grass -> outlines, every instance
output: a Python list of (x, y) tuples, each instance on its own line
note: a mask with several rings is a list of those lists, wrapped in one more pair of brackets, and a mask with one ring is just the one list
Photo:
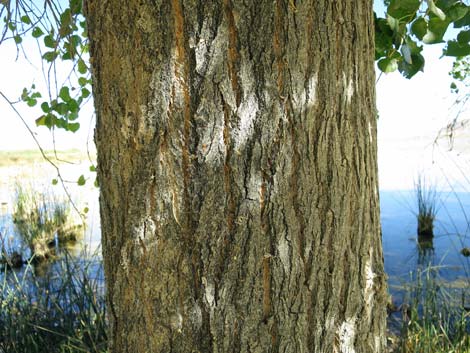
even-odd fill
[(420, 175), (415, 183), (416, 196), (417, 200), (418, 209), (417, 218), (417, 232), (418, 236), (428, 238), (432, 238), (434, 234), (433, 235), (434, 222), (436, 217), (437, 209), (438, 196), (435, 188), (427, 183), (424, 177)]
[(95, 256), (92, 260), (79, 262), (72, 260), (68, 255), (51, 265), (42, 275), (36, 275), (36, 268), (29, 265), (20, 276), (14, 271), (5, 272), (0, 287), (0, 352), (17, 353), (107, 353), (107, 329), (101, 261)]
[(49, 257), (55, 244), (56, 235), (59, 242), (64, 242), (76, 239), (76, 234), (79, 230), (80, 226), (72, 223), (70, 204), (66, 200), (62, 200), (50, 193), (40, 193), (34, 192), (32, 188), (26, 188), (17, 184), (14, 206), (14, 210), (12, 216), (16, 227), (17, 233), (21, 238), (22, 242), (29, 247), (32, 256), (39, 260)]
[(448, 289), (441, 285), (438, 274), (439, 267), (429, 267), (422, 271), (418, 270), (414, 279), (408, 284), (407, 293), (402, 309), (402, 325), (401, 334), (397, 338), (396, 346), (393, 352), (408, 353), (416, 352), (425, 353), (470, 353), (470, 314), (465, 306), (464, 292)]

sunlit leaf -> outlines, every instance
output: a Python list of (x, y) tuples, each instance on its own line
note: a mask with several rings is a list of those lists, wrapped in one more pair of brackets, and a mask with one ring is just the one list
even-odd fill
[(87, 88), (82, 88), (81, 93), (82, 91), (82, 97), (85, 98), (89, 97), (91, 93)]
[(64, 102), (68, 102), (71, 99), (69, 91), (69, 87), (65, 86), (64, 86), (60, 89), (59, 96)]
[(84, 59), (79, 59), (77, 64), (79, 73), (81, 74), (85, 74), (87, 71), (88, 70), (86, 65), (84, 61), (82, 60)]
[(79, 130), (80, 126), (81, 125), (77, 122), (75, 123), (68, 123), (67, 127), (66, 128), (68, 131), (75, 132)]
[(49, 113), (51, 109), (50, 108), (48, 102), (44, 102), (41, 104), (41, 108), (44, 113)]
[(56, 42), (52, 35), (50, 34), (46, 36), (43, 39), (45, 46), (49, 48), (55, 48), (56, 46)]
[(429, 19), (427, 34), (422, 39), (424, 43), (429, 44), (434, 44), (443, 42), (443, 38), (445, 34), (448, 27), (449, 23), (448, 21), (443, 21), (440, 19), (436, 17)]
[(31, 24), (31, 21), (29, 17), (30, 16), (24, 15), (22, 16), (20, 17), (22, 18), (20, 18), (23, 23), (27, 24)]
[(419, 8), (420, 4), (420, 0), (391, 0), (387, 10), (387, 13), (394, 18), (407, 22), (411, 21), (415, 15)]
[(453, 22), (462, 19), (468, 12), (469, 7), (460, 2), (458, 2), (454, 4), (448, 9), (445, 12), (449, 20)]
[(82, 1), (80, 0), (70, 0), (70, 7), (72, 14), (77, 14), (81, 13), (82, 7)]
[(44, 34), (44, 32), (40, 29), (42, 28), (36, 27), (32, 30), (32, 35), (34, 38), (38, 38)]
[(58, 56), (58, 52), (56, 51), (52, 51), (44, 53), (43, 58), (45, 60), (49, 62), (50, 62), (54, 61), (57, 57)]
[(381, 71), (385, 73), (388, 73), (396, 71), (398, 68), (398, 63), (396, 59), (392, 58), (383, 58), (385, 59), (381, 59), (378, 63), (378, 66)]
[(81, 186), (85, 185), (86, 181), (85, 177), (83, 176), (85, 175), (82, 175), (78, 178), (77, 183), (80, 187)]
[(87, 78), (83, 77), (79, 77), (78, 81), (79, 85), (83, 87), (84, 86), (88, 83), (88, 82)]
[(31, 98), (27, 100), (27, 104), (29, 107), (33, 107), (37, 104), (37, 100), (33, 98)]
[(78, 112), (79, 110), (79, 105), (76, 100), (72, 99), (67, 102), (69, 112)]
[(435, 15), (442, 21), (446, 20), (446, 16), (444, 12), (438, 7), (436, 5), (433, 0), (428, 0), (428, 6), (430, 11)]

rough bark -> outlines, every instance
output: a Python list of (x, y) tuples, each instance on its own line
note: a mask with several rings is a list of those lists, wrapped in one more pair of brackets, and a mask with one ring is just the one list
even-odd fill
[(87, 0), (86, 9), (91, 48), (95, 103), (97, 116), (96, 139), (98, 154), (103, 244), (112, 352), (225, 352), (335, 352), (352, 353), (383, 352), (385, 344), (385, 282), (381, 245), (377, 186), (376, 125), (372, 1), (290, 0), (251, 1), (231, 0), (146, 0), (130, 2)]

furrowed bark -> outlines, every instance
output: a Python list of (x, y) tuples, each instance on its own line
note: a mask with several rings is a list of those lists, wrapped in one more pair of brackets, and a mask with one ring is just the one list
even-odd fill
[(126, 2), (87, 0), (86, 9), (90, 41), (97, 123), (96, 133), (104, 257), (112, 352), (329, 352), (383, 352), (385, 345), (385, 282), (380, 234), (377, 182), (375, 92), (372, 1), (296, 1), (186, 0)]

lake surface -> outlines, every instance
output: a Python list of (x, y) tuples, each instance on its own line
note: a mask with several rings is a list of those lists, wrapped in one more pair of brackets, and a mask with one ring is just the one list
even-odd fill
[(417, 223), (415, 213), (417, 209), (415, 193), (411, 191), (382, 191), (380, 195), (381, 199), (381, 212), (382, 234), (385, 268), (388, 277), (389, 291), (392, 295), (395, 304), (400, 305), (405, 294), (404, 287), (415, 277), (418, 271), (427, 273), (432, 268), (432, 276), (439, 281), (440, 285), (450, 290), (458, 291), (467, 290), (470, 285), (470, 257), (466, 257), (461, 254), (461, 250), (465, 247), (470, 247), (470, 193), (462, 193), (444, 192), (438, 193), (437, 215), (435, 223), (433, 241), (426, 243), (420, 243), (417, 236)]
[[(411, 281), (417, 270), (426, 270), (430, 265), (435, 269), (434, 275), (440, 278), (441, 283), (456, 290), (460, 290), (470, 285), (470, 258), (465, 257), (460, 253), (463, 247), (470, 247), (470, 193), (442, 192), (438, 194), (438, 211), (434, 231), (435, 235), (432, 244), (420, 245), (416, 233), (416, 214), (417, 208), (414, 191), (381, 190), (380, 194), (382, 233), (385, 269), (388, 276), (389, 290), (396, 305), (400, 305), (403, 300), (405, 285)], [(72, 183), (68, 186), (79, 209), (89, 208), (86, 222), (87, 226), (83, 238), (68, 250), (79, 261), (94, 255), (100, 256), (100, 234), (98, 196), (98, 191), (90, 182), (82, 188)], [(4, 245), (10, 249), (20, 246), (14, 235), (15, 230), (11, 220), (12, 204), (14, 192), (14, 175), (7, 181), (4, 177), (0, 186), (0, 231), (4, 236)], [(64, 194), (59, 186), (52, 187), (50, 183), (52, 176), (36, 179), (35, 187), (51, 189), (55, 193)], [(84, 171), (84, 166), (72, 166), (68, 172), (71, 180)], [(88, 174), (88, 179), (93, 180), (94, 174)], [(102, 272), (95, 266), (95, 272)], [(19, 270), (16, 274), (21, 274), (23, 270)]]

